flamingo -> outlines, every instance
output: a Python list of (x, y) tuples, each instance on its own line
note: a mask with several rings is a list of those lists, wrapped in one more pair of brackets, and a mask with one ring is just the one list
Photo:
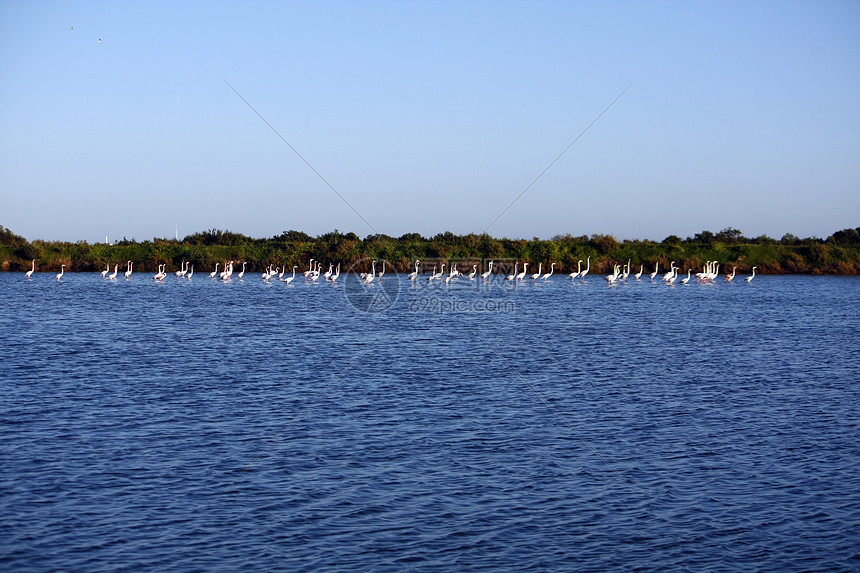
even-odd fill
[(605, 281), (606, 279), (609, 285), (613, 284), (618, 279), (620, 272), (620, 265), (614, 264), (613, 274), (605, 276)]
[(303, 275), (306, 279), (313, 271), (313, 267), (312, 262), (313, 264), (314, 259), (310, 259), (309, 262), (309, 269), (303, 273)]
[(369, 284), (374, 280), (375, 274), (375, 265), (376, 261), (372, 261), (372, 268), (371, 273), (365, 275), (364, 280), (365, 284)]
[(410, 281), (414, 281), (417, 277), (419, 273), (419, 270), (420, 260), (416, 260), (415, 263), (415, 270), (411, 273), (409, 275), (409, 279)]
[(664, 274), (662, 280), (665, 281), (669, 281), (673, 277), (675, 269), (674, 264), (675, 266), (675, 261), (672, 261), (670, 268), (670, 271)]
[(133, 265), (132, 261), (128, 261), (127, 263), (128, 267), (127, 271), (124, 274), (125, 279), (130, 279), (132, 273), (132, 269)]
[(328, 271), (323, 275), (325, 279), (325, 280), (329, 280), (333, 273), (333, 269), (334, 267), (333, 263), (330, 263), (330, 267)]
[(434, 267), (434, 274), (427, 280), (436, 280), (441, 279), (441, 278), (444, 274), (445, 264), (443, 264), (442, 263), (440, 272), (436, 273), (435, 270), (435, 264)]
[(551, 269), (549, 273), (544, 274), (541, 278), (546, 281), (547, 280), (552, 276), (554, 269), (554, 265), (557, 263), (552, 263), (551, 265)]
[(117, 275), (118, 269), (118, 264), (116, 264), (115, 267), (114, 272), (109, 275), (108, 278), (111, 280), (115, 280)]
[(493, 262), (491, 259), (488, 266), (488, 270), (481, 274), (481, 278), (485, 281), (487, 280), (490, 275), (492, 271), (492, 268)]
[(102, 277), (105, 277), (109, 272), (109, 262), (107, 262), (106, 265), (106, 270), (105, 270), (100, 273)]
[(573, 272), (568, 275), (574, 281), (576, 277), (580, 275), (581, 269), (581, 264), (582, 260), (578, 260), (578, 268), (576, 272)]
[(622, 273), (622, 280), (626, 281), (626, 280), (629, 275), (630, 271), (630, 266), (631, 260), (629, 259), (627, 264), (624, 268), (624, 270)]
[(289, 284), (295, 279), (297, 266), (295, 265), (294, 265), (292, 270), (293, 270), (292, 276), (282, 279), (282, 280), (285, 284)]
[(216, 263), (215, 270), (209, 274), (210, 279), (211, 278), (215, 278), (215, 277), (217, 274), (217, 270), (219, 263)]
[(634, 278), (639, 281), (644, 271), (644, 264), (642, 264), (640, 268), (640, 271), (634, 275)]
[(341, 264), (339, 262), (336, 269), (336, 272), (330, 277), (327, 280), (334, 282), (337, 280), (340, 274), (340, 268)]
[(524, 268), (522, 272), (517, 275), (516, 274), (516, 279), (519, 281), (523, 280), (526, 274), (527, 270), (528, 263), (524, 263)]
[(517, 278), (517, 272), (518, 262), (519, 261), (515, 262), (515, 266), (514, 273), (510, 275), (507, 276), (507, 280), (510, 282)]
[[(673, 284), (678, 276), (677, 272), (680, 267), (674, 267), (674, 261), (671, 268), (671, 272), (664, 275), (664, 281), (668, 284)], [(669, 275), (668, 277), (665, 275)]]
[(32, 262), (32, 269), (26, 272), (25, 275), (26, 278), (29, 279), (35, 270), (35, 258)]
[(658, 273), (659, 266), (659, 262), (656, 262), (655, 265), (655, 269), (650, 275), (650, 279), (653, 283), (654, 279)]
[(237, 274), (237, 278), (241, 280), (243, 277), (245, 272), (245, 268), (247, 263), (243, 261), (242, 266), (242, 270)]
[(696, 277), (697, 281), (702, 282), (707, 281), (710, 275), (710, 270), (712, 262), (711, 261), (707, 261), (704, 266), (702, 272), (696, 273)]
[(233, 269), (234, 261), (230, 260), (229, 263), (225, 263), (224, 269), (219, 275), (223, 282), (230, 281), (233, 273)]
[(587, 259), (587, 268), (580, 273), (580, 278), (584, 283), (584, 280), (590, 269), (590, 256), (588, 256)]
[(187, 271), (186, 271), (185, 267), (185, 263), (186, 262), (182, 261), (180, 270), (179, 270), (174, 273), (176, 277), (183, 277)]
[(61, 266), (61, 271), (60, 273), (56, 275), (56, 279), (59, 280), (61, 279), (64, 273), (64, 270), (65, 266), (63, 263)]
[(189, 279), (190, 280), (192, 279), (194, 268), (193, 264), (191, 264), (190, 269), (190, 270), (186, 276), (185, 278)]
[(385, 272), (385, 265), (386, 261), (384, 260), (383, 259), (382, 268), (382, 269), (377, 278), (380, 279), (382, 278)]
[(542, 262), (540, 262), (539, 265), (539, 269), (537, 273), (533, 273), (530, 277), (533, 281), (533, 282), (537, 280), (537, 278), (540, 278), (542, 269)]
[(474, 280), (474, 278), (477, 273), (477, 265), (473, 265), (472, 271), (468, 274), (468, 278), (471, 280)]
[(725, 279), (725, 281), (729, 282), (732, 281), (735, 275), (735, 272), (737, 268), (736, 265), (733, 269), (732, 273), (729, 275), (727, 272)]
[(750, 283), (753, 279), (755, 276), (755, 271), (757, 267), (753, 265), (752, 270), (752, 274), (744, 279), (748, 283)]
[(691, 269), (688, 269), (688, 273), (687, 277), (681, 280), (681, 284), (685, 284), (686, 285), (690, 281), (691, 275)]

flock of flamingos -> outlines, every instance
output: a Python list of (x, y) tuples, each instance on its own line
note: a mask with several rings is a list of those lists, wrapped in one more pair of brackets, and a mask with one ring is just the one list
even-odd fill
[[(477, 265), (473, 265), (468, 274), (459, 273), (456, 262), (445, 272), (445, 264), (441, 264), (441, 268), (437, 273), (435, 264), (432, 272), (423, 277), (420, 260), (415, 260), (415, 270), (407, 276), (412, 283), (420, 278), (448, 283), (462, 276), (472, 280), (479, 276), (484, 282), (489, 279), (493, 271), (493, 261), (489, 262), (487, 270), (479, 275)], [(330, 263), (327, 272), (322, 272), (322, 263), (311, 258), (308, 269), (301, 274), (306, 281), (316, 282), (322, 276), (326, 281), (335, 282), (340, 276), (341, 265)], [(549, 272), (542, 274), (542, 262), (536, 273), (527, 274), (528, 263), (523, 263), (523, 270), (519, 272), (519, 262), (515, 262), (513, 273), (504, 277), (510, 283), (515, 283), (529, 279), (547, 281), (553, 276), (556, 263), (551, 264)], [(702, 272), (692, 273), (692, 269), (687, 269), (687, 274), (680, 279), (680, 284), (687, 284), (692, 280), (703, 283), (717, 281), (720, 266), (718, 261), (707, 261)], [(260, 278), (269, 283), (273, 278), (289, 285), (295, 279), (298, 266), (293, 266), (291, 275), (285, 277), (286, 266), (278, 268), (270, 265)], [(679, 277), (680, 267), (676, 267), (673, 260), (669, 270), (658, 279), (659, 262), (648, 276), (653, 283), (657, 279), (666, 284), (674, 284)], [(626, 281), (631, 274), (630, 261), (626, 265), (614, 264), (613, 274), (603, 277), (609, 285)], [(222, 272), (218, 272), (219, 263), (215, 265), (215, 270), (208, 274), (209, 278), (230, 281), (234, 275), (234, 261), (225, 262)], [(379, 273), (376, 272), (376, 261), (372, 261), (372, 272), (358, 274), (359, 279), (367, 285), (385, 275), (385, 260)], [(578, 270), (566, 276), (574, 282), (578, 277), (583, 283), (590, 270), (590, 256), (586, 268), (582, 268), (582, 260), (578, 261)], [(172, 274), (178, 279), (191, 279), (194, 273), (194, 266), (183, 262), (180, 269)], [(105, 279), (116, 280), (120, 264), (116, 263), (112, 273), (108, 262), (107, 268), (99, 274)], [(167, 277), (166, 264), (161, 264), (152, 279), (160, 282)], [(125, 279), (130, 279), (133, 272), (133, 261), (126, 261), (127, 270), (123, 273)], [(733, 281), (737, 267), (733, 267), (731, 272), (724, 275), (725, 282)], [(247, 263), (243, 261), (241, 270), (234, 276), (243, 280)], [(641, 264), (639, 272), (633, 274), (634, 280), (641, 280), (645, 267)], [(757, 266), (753, 266), (751, 274), (744, 279), (749, 283), (754, 279)], [(29, 281), (35, 270), (35, 259), (31, 270), (24, 274)], [(64, 274), (65, 264), (55, 278), (60, 281)]]

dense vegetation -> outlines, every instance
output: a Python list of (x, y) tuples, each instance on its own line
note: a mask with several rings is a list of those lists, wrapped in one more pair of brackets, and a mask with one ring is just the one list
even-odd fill
[(487, 235), (441, 233), (429, 238), (413, 233), (396, 238), (383, 235), (370, 235), (362, 239), (355, 234), (335, 231), (315, 237), (292, 230), (270, 238), (259, 239), (215, 229), (190, 235), (180, 240), (156, 239), (140, 242), (125, 239), (114, 244), (29, 241), (0, 226), (0, 269), (7, 271), (28, 271), (34, 258), (37, 271), (58, 271), (62, 263), (70, 271), (102, 271), (108, 263), (119, 263), (122, 270), (127, 260), (135, 261), (134, 271), (154, 272), (159, 264), (166, 263), (168, 270), (178, 270), (183, 260), (191, 262), (198, 273), (209, 272), (225, 261), (247, 261), (247, 271), (259, 272), (269, 265), (306, 268), (310, 258), (325, 262), (341, 262), (346, 268), (365, 259), (385, 260), (398, 272), (409, 271), (415, 260), (459, 260), (461, 271), (489, 259), (526, 261), (534, 268), (541, 261), (547, 271), (550, 262), (560, 263), (562, 271), (576, 270), (578, 260), (590, 257), (592, 272), (609, 272), (613, 264), (631, 262), (634, 273), (643, 265), (649, 273), (656, 262), (665, 270), (675, 260), (682, 269), (701, 270), (705, 261), (718, 260), (726, 271), (731, 265), (746, 273), (755, 264), (761, 273), (860, 274), (860, 228), (839, 230), (826, 239), (797, 237), (787, 234), (778, 240), (765, 236), (745, 238), (739, 230), (729, 228), (716, 233), (705, 231), (685, 239), (672, 235), (660, 242), (637, 240), (620, 240), (608, 235), (577, 236), (561, 235), (548, 240), (494, 238)]

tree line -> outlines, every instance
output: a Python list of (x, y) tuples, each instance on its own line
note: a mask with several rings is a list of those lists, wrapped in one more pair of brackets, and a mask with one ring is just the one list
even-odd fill
[(415, 260), (460, 261), (459, 270), (470, 269), (472, 264), (483, 265), (487, 260), (527, 262), (534, 270), (541, 261), (547, 271), (552, 261), (565, 272), (576, 270), (578, 261), (591, 257), (591, 271), (601, 273), (611, 271), (614, 264), (630, 262), (634, 273), (643, 265), (650, 271), (655, 264), (666, 270), (673, 260), (683, 269), (701, 270), (706, 261), (718, 260), (725, 271), (736, 265), (741, 272), (748, 272), (754, 264), (762, 274), (860, 274), (860, 228), (838, 230), (826, 238), (800, 238), (788, 233), (778, 240), (765, 236), (747, 238), (737, 229), (727, 228), (719, 232), (703, 231), (685, 239), (672, 235), (659, 242), (647, 240), (620, 240), (610, 235), (558, 235), (547, 240), (495, 238), (485, 234), (455, 235), (448, 231), (428, 238), (412, 232), (397, 238), (377, 233), (361, 238), (353, 232), (343, 233), (337, 230), (314, 237), (300, 231), (290, 230), (269, 238), (254, 238), (230, 231), (214, 229), (189, 235), (181, 239), (121, 240), (113, 244), (27, 240), (0, 225), (0, 270), (22, 272), (31, 269), (31, 261), (36, 260), (36, 271), (58, 271), (63, 263), (69, 271), (95, 272), (118, 263), (124, 270), (126, 261), (134, 261), (134, 271), (155, 272), (159, 264), (167, 264), (169, 269), (178, 269), (183, 261), (193, 264), (197, 272), (210, 271), (226, 261), (246, 262), (248, 272), (261, 272), (269, 266), (305, 269), (311, 258), (326, 264), (340, 262), (345, 270), (356, 264), (363, 268), (366, 260), (386, 260), (389, 267), (398, 272), (411, 272)]

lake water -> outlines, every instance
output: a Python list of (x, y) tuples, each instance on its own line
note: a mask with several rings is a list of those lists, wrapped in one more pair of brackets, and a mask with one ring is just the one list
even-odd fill
[(110, 282), (94, 274), (43, 274), (1, 273), (0, 283), (0, 569), (20, 571), (607, 571), (858, 571), (860, 563), (860, 277), (757, 276), (752, 283), (668, 285), (632, 280), (610, 288), (598, 275), (581, 284), (557, 275), (547, 283), (416, 282), (390, 273), (367, 289), (348, 276), (336, 284), (263, 282), (258, 275), (225, 283), (200, 276), (154, 282), (148, 273)]

